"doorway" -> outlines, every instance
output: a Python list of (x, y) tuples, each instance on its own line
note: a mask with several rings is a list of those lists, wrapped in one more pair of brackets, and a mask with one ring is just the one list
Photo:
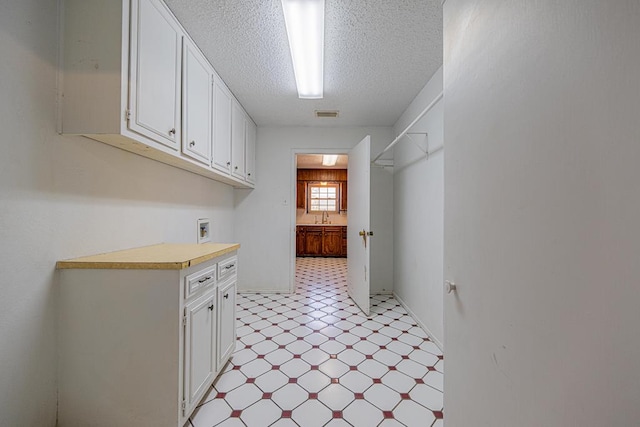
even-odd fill
[(291, 282), (291, 293), (296, 291), (295, 271), (297, 260), (313, 258), (329, 258), (344, 259), (347, 255), (347, 219), (348, 211), (347, 194), (348, 176), (347, 172), (348, 154), (340, 150), (331, 150), (314, 149), (310, 150), (298, 150), (293, 153), (292, 194), (292, 210), (291, 221), (292, 225)]

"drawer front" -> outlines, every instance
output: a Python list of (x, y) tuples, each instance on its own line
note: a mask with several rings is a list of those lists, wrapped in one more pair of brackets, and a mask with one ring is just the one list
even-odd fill
[(186, 299), (203, 289), (216, 284), (216, 271), (217, 265), (215, 264), (204, 269), (189, 275), (185, 277), (185, 283), (184, 298)]
[(218, 280), (223, 280), (230, 277), (235, 275), (237, 271), (237, 256), (232, 257), (218, 262), (218, 272), (217, 274)]

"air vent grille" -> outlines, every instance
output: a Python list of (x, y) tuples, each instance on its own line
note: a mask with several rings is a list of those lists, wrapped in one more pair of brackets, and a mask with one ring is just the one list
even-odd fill
[(339, 114), (339, 111), (335, 110), (331, 111), (322, 111), (316, 110), (315, 113), (317, 118), (337, 118)]

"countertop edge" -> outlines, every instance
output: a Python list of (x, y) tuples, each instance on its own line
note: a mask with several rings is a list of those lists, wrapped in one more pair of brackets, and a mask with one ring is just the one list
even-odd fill
[(81, 269), (144, 270), (180, 270), (188, 268), (235, 251), (240, 248), (240, 244), (231, 244), (226, 248), (185, 260), (177, 261), (163, 261), (159, 262), (145, 261), (128, 261), (124, 262), (112, 261), (90, 261), (66, 260), (56, 262), (56, 270)]

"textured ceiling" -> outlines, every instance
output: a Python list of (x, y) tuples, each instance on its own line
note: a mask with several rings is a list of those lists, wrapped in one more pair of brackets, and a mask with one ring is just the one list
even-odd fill
[[(442, 63), (442, 0), (325, 0), (325, 33), (324, 98), (320, 100), (298, 100), (280, 0), (165, 0), (168, 5), (208, 58), (216, 70), (258, 125), (335, 126), (391, 126)], [(314, 110), (340, 110), (338, 119), (315, 118)]]

